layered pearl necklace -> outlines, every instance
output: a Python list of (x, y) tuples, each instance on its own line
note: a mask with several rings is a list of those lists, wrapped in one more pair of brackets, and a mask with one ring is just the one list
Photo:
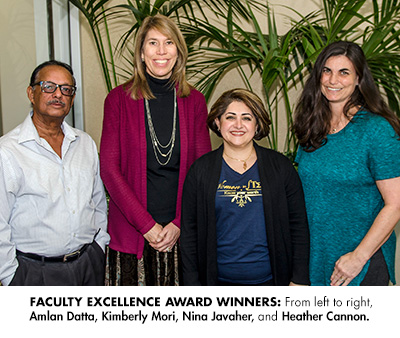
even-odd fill
[(149, 103), (147, 99), (145, 99), (145, 105), (148, 122), (150, 136), (156, 160), (160, 165), (164, 166), (168, 164), (171, 158), (175, 144), (176, 132), (177, 112), (176, 89), (174, 89), (174, 105), (173, 120), (173, 124), (171, 136), (169, 141), (166, 145), (162, 145), (157, 136), (153, 123), (150, 110)]

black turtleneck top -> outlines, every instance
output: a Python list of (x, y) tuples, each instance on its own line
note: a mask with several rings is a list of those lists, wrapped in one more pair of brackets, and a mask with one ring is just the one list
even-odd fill
[[(178, 186), (180, 157), (180, 140), (178, 110), (178, 106), (176, 110), (177, 116), (175, 142), (172, 155), (168, 164), (164, 165), (160, 165), (156, 159), (149, 130), (148, 119), (145, 106), (145, 113), (147, 148), (147, 209), (157, 223), (165, 224), (170, 222), (175, 218)], [(156, 99), (149, 100), (149, 104), (150, 112), (155, 132), (160, 143), (165, 146), (169, 141), (171, 137), (173, 129), (174, 101), (174, 87), (169, 84), (167, 79), (158, 79), (146, 74), (147, 80), (150, 88)], [(165, 163), (167, 158), (165, 158), (158, 153), (159, 162)], [(161, 148), (164, 154), (170, 149), (168, 146), (167, 150)]]

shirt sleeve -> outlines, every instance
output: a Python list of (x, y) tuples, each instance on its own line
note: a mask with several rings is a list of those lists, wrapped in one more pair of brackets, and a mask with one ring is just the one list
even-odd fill
[[(193, 157), (188, 153), (187, 159), (195, 160), (211, 150), (211, 143), (210, 136), (206, 121), (208, 114), (206, 102), (204, 96), (200, 92), (194, 91), (193, 94), (193, 102), (189, 100), (190, 106), (193, 110), (190, 115), (191, 121), (187, 121), (194, 124), (188, 129), (190, 133), (192, 130), (194, 134), (189, 137), (189, 152), (193, 152)], [(179, 227), (181, 226), (182, 188), (185, 177), (180, 177), (180, 182), (178, 191), (176, 211), (176, 216), (172, 223)], [(190, 160), (189, 167), (192, 164)]]
[(398, 177), (400, 176), (400, 143), (399, 136), (387, 120), (383, 118), (374, 121), (374, 125), (369, 128), (373, 132), (370, 138), (369, 155), (369, 169), (373, 178), (376, 180), (383, 180)]
[(128, 222), (138, 231), (143, 235), (147, 233), (156, 223), (146, 209), (141, 203), (134, 190), (127, 180), (122, 171), (121, 165), (122, 147), (127, 146), (120, 143), (120, 135), (121, 131), (120, 127), (122, 110), (121, 112), (120, 101), (125, 93), (119, 95), (119, 87), (110, 92), (105, 100), (104, 109), (103, 127), (100, 146), (100, 164), (101, 176), (106, 187), (113, 201), (118, 207)]
[(292, 276), (291, 281), (297, 284), (310, 285), (309, 274), (310, 239), (309, 230), (305, 205), (304, 194), (299, 176), (292, 164), (289, 161), (286, 166), (287, 168), (287, 173), (285, 185), (286, 194), (289, 216), (290, 235), (292, 248)]
[(297, 150), (296, 156), (294, 162), (298, 164), (300, 162), (303, 150), (300, 145)]
[(100, 177), (99, 161), (96, 146), (93, 141), (93, 145), (97, 164), (97, 169), (95, 178), (94, 182), (93, 197), (93, 201), (95, 205), (95, 224), (99, 231), (95, 239), (101, 248), (105, 251), (105, 247), (108, 243), (109, 245), (110, 237), (107, 231), (107, 202), (103, 183)]
[(11, 281), (18, 267), (18, 262), (16, 258), (16, 249), (14, 244), (11, 239), (11, 227), (9, 223), (12, 207), (15, 201), (14, 194), (10, 191), (10, 187), (7, 187), (7, 182), (12, 182), (13, 180), (12, 168), (2, 152), (0, 152), (0, 206), (1, 204), (0, 213), (0, 279), (3, 285), (8, 285)]
[(206, 102), (204, 97), (201, 93), (196, 106), (195, 116), (195, 120), (197, 124), (195, 129), (196, 135), (195, 143), (196, 151), (195, 158), (198, 158), (206, 153), (211, 151), (211, 143), (210, 134), (207, 125), (207, 120), (208, 114)]
[(180, 244), (183, 274), (183, 284), (191, 286), (201, 285), (199, 277), (198, 258), (198, 251), (197, 253), (198, 241), (197, 235), (198, 206), (197, 199), (199, 192), (197, 184), (196, 166), (194, 164), (189, 171), (186, 177), (183, 189), (182, 210), (182, 222)]

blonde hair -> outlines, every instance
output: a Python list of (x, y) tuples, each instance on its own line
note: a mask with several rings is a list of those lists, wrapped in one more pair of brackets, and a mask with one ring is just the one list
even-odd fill
[(134, 73), (131, 79), (126, 82), (125, 85), (128, 89), (132, 98), (136, 100), (142, 98), (147, 99), (151, 99), (155, 98), (147, 82), (145, 65), (141, 57), (144, 42), (148, 32), (152, 29), (156, 30), (173, 41), (177, 48), (177, 59), (170, 78), (170, 82), (171, 86), (179, 86), (177, 94), (180, 97), (188, 97), (193, 87), (186, 81), (186, 65), (188, 54), (187, 47), (183, 35), (175, 23), (169, 18), (161, 14), (157, 14), (154, 16), (149, 16), (144, 19), (141, 26), (138, 31), (135, 43), (133, 64), (134, 66)]

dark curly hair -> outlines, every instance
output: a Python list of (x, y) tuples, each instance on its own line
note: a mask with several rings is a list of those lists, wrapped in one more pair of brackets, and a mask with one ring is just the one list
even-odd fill
[(383, 117), (390, 123), (400, 137), (400, 122), (397, 116), (391, 111), (381, 95), (368, 66), (367, 61), (361, 47), (352, 42), (339, 41), (330, 44), (322, 50), (317, 59), (310, 75), (307, 80), (294, 112), (294, 123), (293, 128), (300, 144), (307, 151), (314, 151), (325, 144), (329, 133), (332, 114), (330, 110), (328, 101), (321, 92), (321, 86), (320, 82), (323, 69), (328, 59), (333, 56), (345, 55), (352, 63), (358, 77), (358, 84), (344, 108), (343, 114), (350, 120), (349, 112), (351, 108), (358, 107), (362, 107), (366, 110)]

